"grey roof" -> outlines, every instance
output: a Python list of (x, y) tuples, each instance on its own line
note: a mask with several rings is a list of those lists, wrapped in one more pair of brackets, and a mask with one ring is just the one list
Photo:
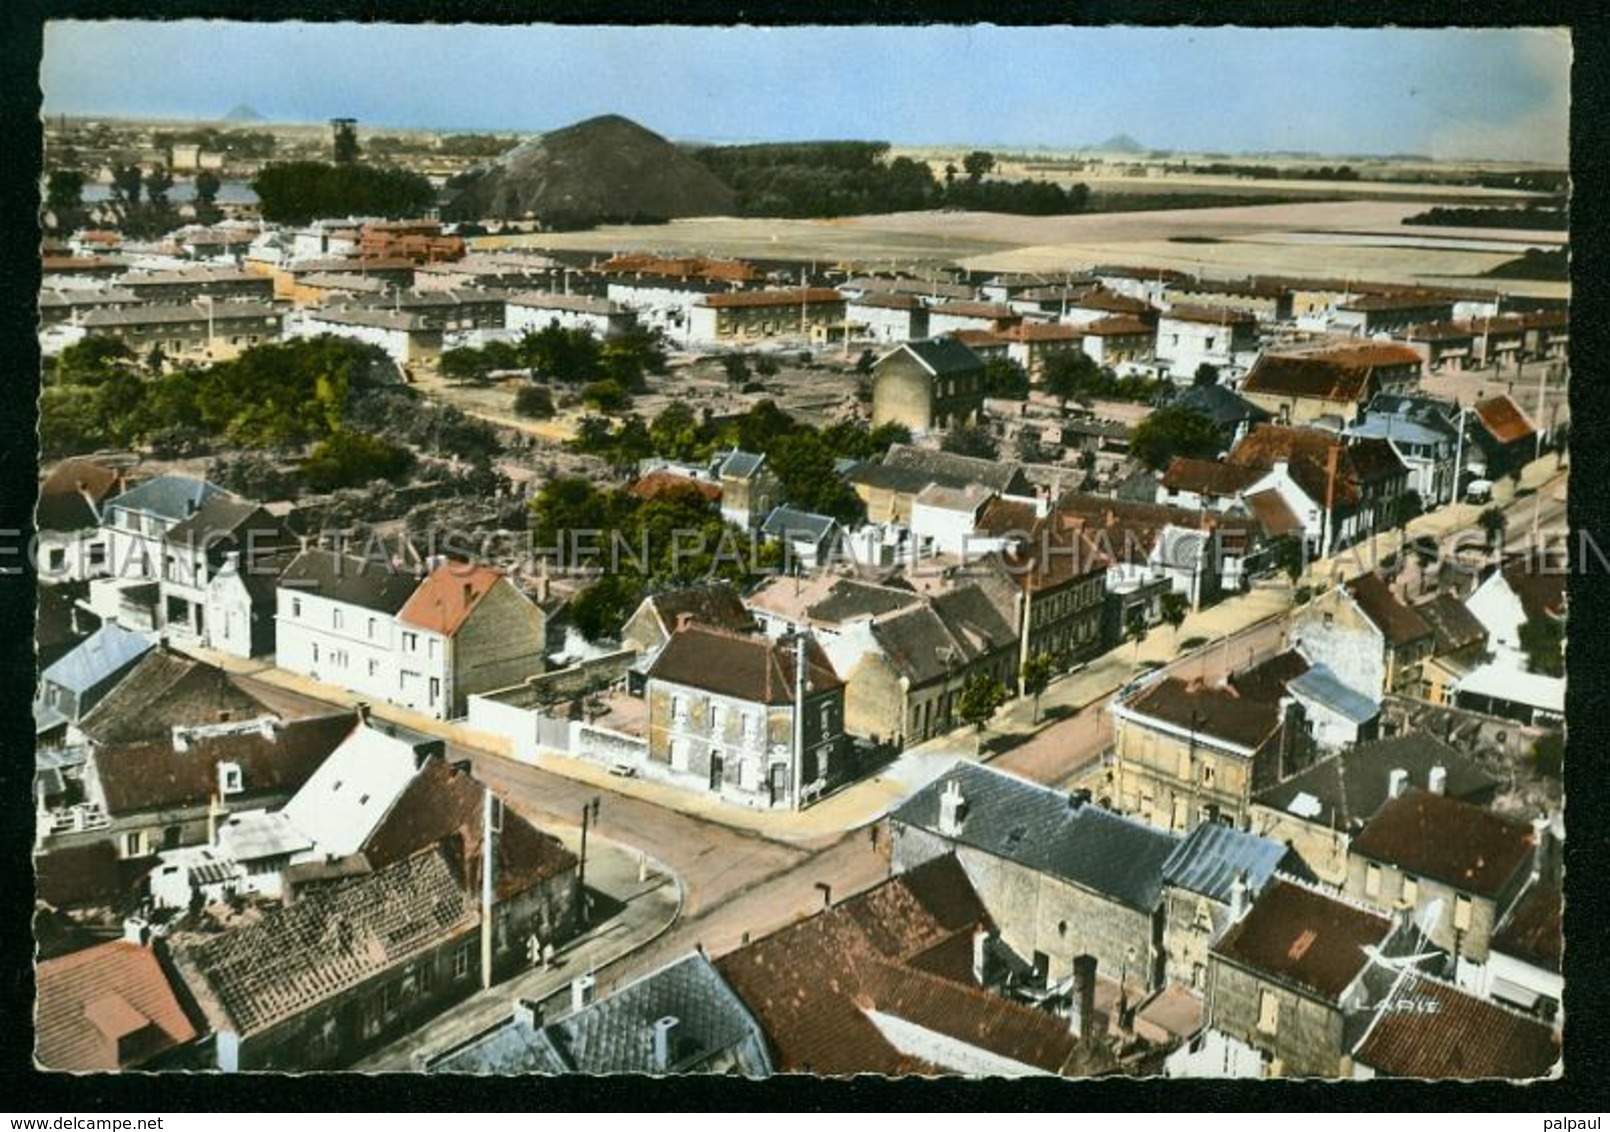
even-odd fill
[[(770, 1076), (772, 1069), (763, 1032), (742, 1001), (702, 953), (694, 953), (653, 972), (568, 1017), (540, 1028), (521, 1015), (484, 1032), (430, 1064), (431, 1071), (488, 1074), (580, 1072), (593, 1075), (627, 1073), (737, 1072), (750, 1077)], [(654, 1058), (655, 1025), (663, 1019), (675, 1019), (667, 1065), (657, 1065)]]
[(1455, 799), (1479, 802), (1491, 797), (1501, 783), (1481, 769), (1473, 760), (1427, 733), (1417, 732), (1393, 738), (1368, 742), (1321, 761), (1255, 795), (1254, 802), (1337, 830), (1362, 826), (1389, 798), (1389, 773), (1395, 768), (1407, 771), (1410, 785), (1426, 788), (1431, 767), (1441, 765), (1447, 770), (1445, 793)]
[(755, 474), (765, 462), (766, 454), (757, 454), (734, 449), (720, 462), (718, 475), (722, 477), (747, 478)]
[(1029, 487), (1021, 466), (1015, 462), (989, 460), (900, 444), (890, 446), (881, 463), (865, 462), (852, 469), (847, 477), (851, 482), (915, 495), (931, 484), (962, 488), (976, 483), (999, 493), (1022, 493)]
[(1232, 425), (1244, 421), (1255, 422), (1269, 419), (1270, 414), (1222, 385), (1193, 386), (1179, 392), (1173, 397), (1171, 404), (1191, 409), (1207, 416), (1220, 426)]
[(1451, 440), (1457, 436), (1459, 409), (1456, 405), (1435, 398), (1407, 395), (1391, 392), (1379, 392), (1365, 406), (1365, 418), (1392, 417), (1399, 421), (1411, 422), (1438, 432), (1444, 437)]
[(966, 812), (957, 842), (1012, 861), (1036, 871), (1054, 875), (1144, 912), (1155, 908), (1161, 895), (1164, 865), (1180, 838), (1088, 803), (1074, 804), (1062, 793), (977, 764), (962, 762), (891, 812), (891, 820), (937, 833), (941, 792), (951, 780), (960, 783)]
[(153, 647), (153, 642), (147, 635), (128, 630), (114, 622), (107, 622), (79, 645), (45, 670), (41, 677), (41, 682), (57, 685), (72, 692), (81, 694), (94, 688), (128, 668)]
[(123, 308), (101, 308), (85, 312), (80, 324), (89, 329), (99, 327), (204, 322), (210, 317), (214, 323), (246, 319), (279, 321), (283, 315), (279, 309), (265, 303), (238, 301), (217, 303), (211, 305), (190, 303), (174, 304), (145, 304)]
[(836, 580), (823, 598), (807, 608), (806, 614), (811, 620), (829, 624), (838, 624), (862, 616), (876, 617), (922, 602), (921, 597), (910, 590), (872, 584), (851, 579)]
[(424, 332), (432, 329), (425, 316), (412, 312), (389, 309), (339, 306), (341, 307), (323, 307), (303, 312), (309, 323), (317, 322), (330, 324), (366, 326), (408, 332)]
[(1305, 699), (1311, 700), (1356, 724), (1366, 723), (1378, 714), (1379, 708), (1370, 698), (1347, 685), (1324, 663), (1315, 663), (1304, 673), (1288, 681), (1287, 688), (1291, 693)]
[[(210, 498), (191, 515), (173, 526), (164, 536), (165, 541), (220, 550), (233, 549), (240, 540), (232, 537), (250, 521), (257, 521), (248, 531), (254, 549), (266, 549), (271, 541), (281, 543), (293, 541), (280, 520), (275, 518), (254, 502), (221, 495)], [(278, 536), (272, 541), (267, 535)]]
[(977, 354), (964, 344), (953, 338), (942, 337), (916, 340), (902, 344), (883, 359), (879, 359), (879, 364), (902, 351), (909, 353), (926, 369), (932, 374), (937, 375), (971, 372), (982, 368), (983, 363)]
[(934, 596), (932, 606), (954, 636), (975, 655), (1015, 645), (1018, 640), (1017, 631), (979, 586), (971, 584)]
[(1216, 822), (1203, 822), (1194, 828), (1175, 848), (1163, 865), (1163, 882), (1200, 894), (1221, 903), (1228, 903), (1232, 884), (1238, 876), (1244, 876), (1250, 896), (1259, 892), (1290, 851), (1286, 845)]
[(508, 305), (527, 307), (543, 310), (557, 310), (600, 315), (615, 315), (624, 313), (625, 309), (619, 304), (605, 298), (583, 295), (574, 295), (535, 291), (518, 293), (507, 298)]
[(1346, 428), (1343, 433), (1350, 437), (1383, 439), (1405, 443), (1431, 445), (1451, 442), (1449, 436), (1444, 432), (1409, 419), (1379, 414), (1367, 413), (1364, 421)]
[(243, 861), (288, 855), (314, 846), (312, 839), (297, 830), (284, 810), (266, 811), (259, 810), (229, 815), (217, 829), (218, 845), (237, 861)]
[(418, 585), (418, 578), (385, 562), (319, 549), (301, 551), (279, 577), (279, 587), (315, 594), (326, 599), (347, 603), (390, 615), (401, 609)]
[(780, 505), (772, 510), (762, 525), (762, 533), (768, 536), (795, 538), (806, 535), (817, 543), (827, 537), (837, 523), (832, 517), (798, 510), (786, 505)]
[(161, 518), (177, 521), (185, 519), (210, 500), (218, 497), (235, 498), (230, 492), (207, 481), (176, 474), (163, 474), (133, 487), (107, 503), (108, 510), (115, 508), (155, 515)]
[(946, 678), (952, 671), (968, 663), (971, 658), (961, 643), (954, 638), (945, 623), (930, 605), (924, 604), (875, 620), (870, 630), (890, 662), (915, 687)]

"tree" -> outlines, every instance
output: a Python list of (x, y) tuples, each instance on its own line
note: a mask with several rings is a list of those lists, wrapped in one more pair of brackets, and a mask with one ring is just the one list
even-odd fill
[(1030, 428), (1025, 428), (1017, 434), (1014, 449), (1014, 453), (1017, 460), (1024, 463), (1042, 463), (1048, 461), (1049, 455), (1041, 445), (1038, 434)]
[(944, 451), (956, 454), (993, 460), (997, 458), (999, 453), (998, 443), (985, 427), (980, 425), (970, 425), (950, 430), (943, 438), (941, 446)]
[(699, 423), (693, 410), (686, 401), (676, 400), (667, 405), (650, 423), (649, 432), (656, 454), (680, 460), (693, 458), (699, 446)]
[(954, 163), (947, 163), (944, 167), (944, 183), (947, 190), (953, 187), (958, 173), (958, 169)]
[(857, 360), (855, 368), (857, 373), (864, 376), (872, 374), (876, 360), (875, 356), (870, 349), (863, 349)]
[(984, 388), (989, 396), (1025, 401), (1029, 392), (1029, 381), (1027, 373), (1020, 364), (1006, 357), (993, 357), (986, 360), (984, 366)]
[(304, 224), (317, 218), (365, 215), (397, 218), (420, 215), (436, 201), (436, 191), (424, 176), (403, 170), (379, 168), (357, 164), (335, 165), (306, 161), (267, 164), (250, 184), (259, 199), (263, 218), (273, 223)]
[(1521, 623), (1519, 627), (1519, 642), (1527, 657), (1528, 671), (1547, 676), (1560, 677), (1565, 675), (1564, 648), (1564, 628), (1561, 622), (1545, 615), (1542, 619), (1530, 619)]
[(606, 379), (588, 383), (581, 389), (581, 398), (584, 404), (600, 412), (611, 413), (622, 411), (631, 405), (631, 397), (627, 390), (618, 382)]
[(1193, 379), (1193, 385), (1199, 387), (1218, 385), (1220, 372), (1218, 367), (1208, 362), (1203, 362), (1197, 367)]
[(137, 165), (125, 165), (114, 168), (111, 187), (113, 198), (117, 203), (127, 208), (133, 207), (139, 203), (144, 180), (141, 171)]
[(1152, 412), (1135, 428), (1130, 441), (1130, 453), (1154, 470), (1163, 470), (1175, 456), (1212, 458), (1219, 452), (1222, 442), (1218, 428), (1209, 417), (1192, 409), (1177, 405), (1166, 405)]
[(45, 196), (45, 208), (54, 215), (57, 228), (64, 230), (70, 230), (77, 227), (79, 215), (82, 209), (82, 193), (86, 178), (81, 171), (73, 169), (58, 169), (51, 172), (47, 180)]
[(551, 419), (556, 413), (555, 407), (550, 391), (542, 386), (528, 384), (520, 386), (515, 395), (514, 408), (518, 415), (539, 419)]
[(440, 374), (449, 381), (480, 384), (486, 381), (490, 368), (488, 358), (483, 351), (469, 347), (456, 347), (442, 352), (437, 363)]
[(976, 184), (986, 175), (994, 169), (996, 164), (994, 156), (989, 151), (972, 151), (963, 158), (963, 168), (970, 183)]
[(333, 159), (337, 165), (349, 165), (356, 162), (360, 152), (355, 123), (348, 119), (338, 119), (333, 122)]
[(340, 430), (319, 443), (302, 463), (301, 472), (310, 489), (321, 492), (368, 484), (378, 480), (397, 482), (413, 466), (415, 459), (412, 453), (381, 438), (354, 431)]
[(963, 722), (974, 727), (980, 744), (983, 730), (1006, 700), (1007, 692), (1002, 682), (985, 672), (977, 672), (967, 679), (957, 700), (957, 714)]
[(1144, 614), (1138, 611), (1127, 622), (1125, 635), (1127, 640), (1133, 643), (1135, 650), (1134, 657), (1138, 663), (1138, 652), (1140, 645), (1147, 639), (1148, 631)]
[(750, 377), (750, 371), (746, 357), (742, 353), (730, 352), (722, 355), (721, 364), (729, 383), (735, 386), (740, 386)]
[(212, 170), (202, 170), (194, 177), (194, 192), (195, 200), (200, 204), (211, 205), (215, 203), (217, 195), (221, 188), (221, 180)]
[(1045, 390), (1057, 397), (1063, 406), (1071, 399), (1092, 397), (1104, 392), (1101, 369), (1098, 364), (1081, 350), (1066, 350), (1054, 354), (1046, 360), (1042, 380)]
[(1021, 675), (1021, 684), (1024, 692), (1033, 698), (1031, 722), (1038, 723), (1041, 697), (1055, 674), (1057, 667), (1055, 659), (1048, 653), (1035, 653), (1029, 657), (1023, 668)]
[(173, 185), (173, 178), (166, 165), (157, 164), (147, 173), (144, 180), (145, 194), (150, 205), (157, 208), (165, 207), (168, 203), (167, 196)]
[(1507, 526), (1507, 518), (1501, 508), (1494, 506), (1482, 511), (1478, 517), (1478, 524), (1485, 534), (1488, 549), (1493, 550), (1501, 545)]
[(1563, 762), (1565, 751), (1565, 742), (1563, 733), (1559, 731), (1551, 731), (1538, 738), (1532, 746), (1530, 753), (1534, 769), (1539, 775), (1558, 780), (1563, 772)]
[(1160, 604), (1161, 618), (1171, 626), (1176, 644), (1178, 640), (1178, 632), (1189, 611), (1188, 603), (1183, 595), (1170, 591), (1161, 595)]
[(775, 358), (769, 354), (760, 354), (754, 360), (754, 370), (757, 375), (764, 377), (776, 376), (779, 371), (779, 365)]

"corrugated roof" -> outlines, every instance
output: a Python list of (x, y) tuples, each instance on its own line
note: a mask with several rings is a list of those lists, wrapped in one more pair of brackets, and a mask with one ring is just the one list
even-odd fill
[(1384, 1076), (1423, 1079), (1530, 1079), (1550, 1076), (1561, 1058), (1558, 1040), (1547, 1023), (1466, 993), (1449, 984), (1414, 971), (1407, 971), (1376, 1011), (1373, 1023), (1354, 1052), (1354, 1060)]
[(1378, 705), (1368, 697), (1346, 685), (1329, 667), (1317, 662), (1306, 672), (1288, 682), (1287, 688), (1295, 695), (1315, 702), (1355, 724), (1364, 724), (1379, 714)]
[(1381, 945), (1392, 932), (1392, 920), (1386, 914), (1370, 911), (1276, 877), (1240, 921), (1233, 925), (1212, 949), (1212, 954), (1229, 960), (1260, 975), (1298, 988), (1334, 1003), (1369, 963), (1365, 947)]
[(1232, 885), (1239, 876), (1245, 879), (1249, 897), (1258, 893), (1291, 851), (1287, 846), (1219, 822), (1203, 822), (1196, 826), (1175, 847), (1163, 864), (1163, 883), (1186, 889), (1222, 903), (1229, 903)]
[(112, 941), (36, 965), (37, 1002), (35, 1018), (35, 1056), (44, 1068), (66, 1071), (107, 1071), (138, 1066), (163, 1053), (194, 1040), (197, 1035), (173, 991), (155, 954), (148, 948), (126, 941)]
[(1180, 840), (1172, 834), (1088, 804), (1075, 805), (1062, 793), (978, 764), (960, 763), (891, 812), (890, 820), (938, 833), (941, 795), (952, 781), (960, 786), (966, 811), (957, 842), (1061, 878), (1133, 908), (1150, 912), (1160, 899), (1163, 865)]

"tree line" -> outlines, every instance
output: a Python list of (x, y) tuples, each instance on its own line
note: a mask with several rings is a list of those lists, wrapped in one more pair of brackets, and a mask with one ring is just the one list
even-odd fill
[(299, 161), (267, 165), (250, 184), (259, 199), (263, 218), (272, 223), (305, 224), (317, 218), (357, 215), (402, 218), (420, 215), (436, 202), (436, 192), (425, 176), (399, 169), (363, 164), (351, 160), (334, 163)]

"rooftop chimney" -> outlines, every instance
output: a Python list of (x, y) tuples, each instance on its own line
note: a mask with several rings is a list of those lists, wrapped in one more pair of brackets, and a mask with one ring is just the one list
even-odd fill
[(1083, 954), (1073, 959), (1073, 967), (1075, 987), (1075, 1014), (1071, 1021), (1076, 1025), (1079, 1039), (1082, 1044), (1093, 1042), (1095, 1025), (1095, 986), (1098, 961), (1093, 955)]
[(122, 940), (143, 947), (149, 945), (152, 935), (151, 924), (146, 920), (137, 916), (132, 916), (124, 919)]
[(973, 935), (972, 964), (974, 980), (980, 985), (985, 985), (988, 971), (988, 943), (990, 932), (981, 924), (976, 927)]
[(513, 1019), (516, 1025), (524, 1029), (534, 1030), (542, 1028), (543, 1023), (543, 1012), (540, 1002), (534, 999), (522, 999), (516, 999), (513, 1010)]
[(354, 704), (354, 710), (359, 723), (361, 725), (367, 726), (370, 721), (370, 704), (365, 701), (359, 701)]
[(960, 835), (966, 814), (965, 803), (959, 782), (953, 779), (946, 784), (940, 799), (939, 830), (942, 836), (955, 837)]
[(577, 977), (571, 984), (571, 1007), (573, 1012), (578, 1012), (584, 1009), (593, 1002), (596, 983), (595, 976), (589, 973)]
[(1229, 909), (1232, 923), (1239, 920), (1247, 907), (1249, 892), (1247, 873), (1243, 870), (1233, 879), (1229, 892)]
[(1550, 823), (1547, 817), (1539, 817), (1532, 820), (1534, 848), (1532, 873), (1535, 877), (1546, 878), (1549, 874), (1548, 868), (1551, 844)]
[(675, 1036), (680, 1020), (674, 1016), (666, 1016), (657, 1020), (653, 1025), (653, 1071), (660, 1073), (668, 1072), (673, 1062), (672, 1054)]
[(1395, 768), (1390, 771), (1388, 781), (1388, 788), (1389, 798), (1396, 799), (1403, 795), (1408, 785), (1408, 772), (1401, 768)]
[(1433, 765), (1428, 774), (1428, 789), (1431, 793), (1441, 795), (1446, 793), (1447, 768), (1443, 764)]
[(695, 623), (695, 615), (691, 612), (684, 611), (677, 614), (675, 626), (675, 631), (680, 632), (687, 630)]

